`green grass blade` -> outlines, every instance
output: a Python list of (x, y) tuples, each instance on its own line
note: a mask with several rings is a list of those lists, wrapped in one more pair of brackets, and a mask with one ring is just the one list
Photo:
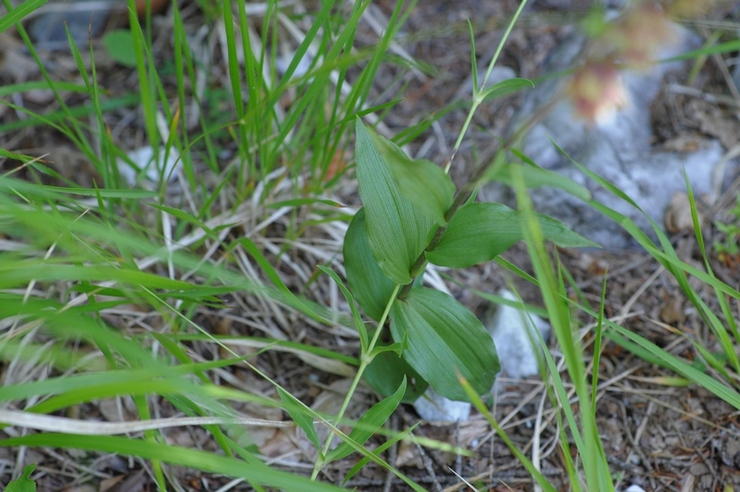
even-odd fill
[(27, 446), (34, 447), (53, 447), (107, 452), (153, 460), (243, 479), (269, 486), (297, 492), (321, 492), (340, 491), (344, 489), (325, 483), (318, 483), (296, 475), (270, 468), (255, 459), (247, 465), (244, 461), (220, 456), (215, 453), (122, 437), (54, 434), (50, 433), (32, 435), (23, 437), (0, 440), (0, 446), (5, 447)]
[(25, 0), (14, 8), (8, 8), (7, 12), (0, 18), (0, 34), (11, 26), (19, 23), (30, 14), (45, 4), (47, 0)]

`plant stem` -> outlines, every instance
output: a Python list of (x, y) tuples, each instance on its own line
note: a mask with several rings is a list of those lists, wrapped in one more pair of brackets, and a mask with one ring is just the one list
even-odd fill
[[(346, 411), (366, 368), (372, 361), (374, 357), (373, 350), (378, 341), (380, 335), (390, 312), (390, 310), (401, 286), (397, 285), (391, 295), (381, 318), (365, 353), (362, 354), (359, 367), (343, 401), (340, 409), (335, 418), (335, 426), (339, 425)], [(319, 456), (316, 461), (310, 480), (315, 480), (319, 472), (325, 463), (324, 458), (328, 452), (333, 437), (333, 433), (329, 433)]]
[[(474, 82), (473, 91), (473, 98), (470, 109), (449, 157), (443, 168), (447, 174), (460, 147), (467, 130), (478, 107), (482, 104), (485, 99), (485, 95), (481, 95), (481, 87), (485, 88), (487, 84), (493, 69), (503, 49), (504, 43), (508, 38), (513, 28), (527, 3), (527, 0), (523, 0), (508, 25), (504, 33), (495, 53), (490, 61), (485, 75), (479, 88)], [(471, 39), (473, 51), (471, 63), (476, 69), (472, 26), (471, 29)], [(477, 75), (475, 72), (473, 75), (475, 82), (477, 79)]]

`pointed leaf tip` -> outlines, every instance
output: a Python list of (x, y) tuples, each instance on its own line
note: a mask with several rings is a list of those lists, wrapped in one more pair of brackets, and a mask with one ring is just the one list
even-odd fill
[[(455, 268), (462, 268), (489, 261), (523, 239), (521, 214), (517, 211), (498, 203), (471, 203), (462, 207), (452, 218), (440, 241), (434, 250), (426, 252), (427, 259), (437, 265)], [(549, 240), (562, 247), (598, 247), (597, 244), (572, 231), (562, 222), (542, 214), (535, 214), (545, 239)]]
[(356, 127), (356, 150), (357, 172), (360, 195), (365, 209), (367, 238), (373, 255), (383, 273), (396, 284), (409, 284), (412, 279), (408, 271), (426, 247), (426, 237), (434, 222), (423, 214), (406, 198), (401, 194), (389, 168), (384, 154), (396, 151), (389, 151), (382, 138), (358, 121)]

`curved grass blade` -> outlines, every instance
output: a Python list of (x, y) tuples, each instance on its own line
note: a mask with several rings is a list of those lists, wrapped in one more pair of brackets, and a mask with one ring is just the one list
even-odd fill
[(96, 436), (44, 433), (22, 437), (0, 440), (0, 447), (14, 447), (18, 446), (66, 448), (108, 452), (138, 457), (149, 460), (156, 460), (190, 468), (247, 480), (252, 482), (296, 492), (321, 492), (342, 491), (343, 489), (327, 483), (319, 483), (300, 476), (273, 469), (256, 459), (252, 459), (248, 462), (218, 455), (214, 453), (124, 437), (110, 436)]

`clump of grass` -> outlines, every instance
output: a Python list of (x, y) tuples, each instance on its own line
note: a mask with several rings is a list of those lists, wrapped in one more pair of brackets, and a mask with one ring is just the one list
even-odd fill
[[(97, 69), (95, 43), (83, 54), (68, 36), (80, 83), (55, 81), (23, 27), (23, 18), (43, 3), (27, 1), (2, 17), (2, 30), (14, 25), (41, 70), (42, 82), (27, 82), (7, 89), (10, 95), (40, 88), (52, 89), (58, 110), (39, 114), (5, 100), (5, 104), (27, 116), (0, 129), (6, 134), (21, 127), (53, 128), (60, 138), (72, 143), (101, 176), (94, 189), (63, 180), (45, 161), (4, 148), (1, 156), (20, 162), (20, 169), (0, 176), (0, 211), (3, 239), (0, 281), (1, 356), (6, 368), (0, 396), (6, 438), (2, 445), (15, 450), (43, 446), (133, 455), (147, 462), (146, 468), (161, 491), (179, 487), (173, 464), (242, 479), (258, 489), (267, 486), (293, 490), (330, 490), (334, 487), (264, 465), (250, 445), (250, 428), (286, 425), (243, 415), (243, 405), (284, 409), (299, 422), (319, 421), (343, 435), (326, 417), (305, 406), (253, 364), (255, 356), (236, 353), (235, 346), (295, 354), (330, 374), (353, 375), (354, 357), (291, 340), (287, 316), (326, 329), (351, 324), (347, 316), (300, 293), (315, 283), (316, 268), (291, 261), (284, 251), (297, 246), (327, 265), (338, 260), (330, 245), (342, 236), (345, 212), (337, 202), (323, 195), (349, 168), (348, 133), (356, 114), (372, 114), (372, 81), (410, 7), (399, 2), (375, 46), (354, 48), (354, 35), (371, 2), (356, 2), (351, 8), (329, 0), (315, 13), (290, 12), (275, 2), (254, 6), (223, 1), (211, 21), (210, 43), (193, 41), (193, 18), (174, 4), (169, 19), (173, 77), (163, 78), (161, 54), (154, 51), (155, 41), (162, 41), (149, 16), (141, 20), (132, 12), (129, 21), (138, 88), (124, 97), (110, 98)], [(227, 309), (224, 294), (260, 311), (254, 318), (276, 316), (282, 327), (260, 326), (265, 336), (216, 336), (202, 322), (203, 311)], [(131, 162), (126, 142), (116, 141), (110, 130), (110, 109), (128, 105), (138, 112), (147, 144), (154, 150), (151, 162)], [(177, 425), (202, 426), (215, 442), (218, 454), (170, 444), (166, 433), (171, 419), (157, 419), (165, 406), (182, 416)], [(112, 399), (123, 404), (139, 424), (86, 422), (61, 416), (66, 411)], [(237, 367), (247, 367), (267, 382), (269, 397), (245, 386), (230, 390), (213, 382)], [(203, 51), (221, 42), (226, 78), (215, 77), (213, 54)], [(136, 183), (126, 183), (118, 170), (126, 161), (139, 166)], [(298, 272), (305, 285), (286, 285), (280, 263)], [(208, 363), (192, 344), (202, 344), (222, 355)], [(219, 85), (229, 88), (226, 115), (213, 112), (224, 105), (217, 97)], [(180, 164), (173, 177), (164, 164), (172, 154)], [(83, 105), (70, 105), (69, 91), (87, 96)], [(33, 176), (48, 176), (65, 185), (49, 187)], [(318, 232), (315, 244), (303, 235), (309, 227)], [(291, 231), (281, 242), (272, 229)], [(32, 178), (30, 182), (13, 176), (21, 170)], [(152, 180), (147, 167), (158, 169)], [(379, 461), (362, 446), (360, 452)]]

